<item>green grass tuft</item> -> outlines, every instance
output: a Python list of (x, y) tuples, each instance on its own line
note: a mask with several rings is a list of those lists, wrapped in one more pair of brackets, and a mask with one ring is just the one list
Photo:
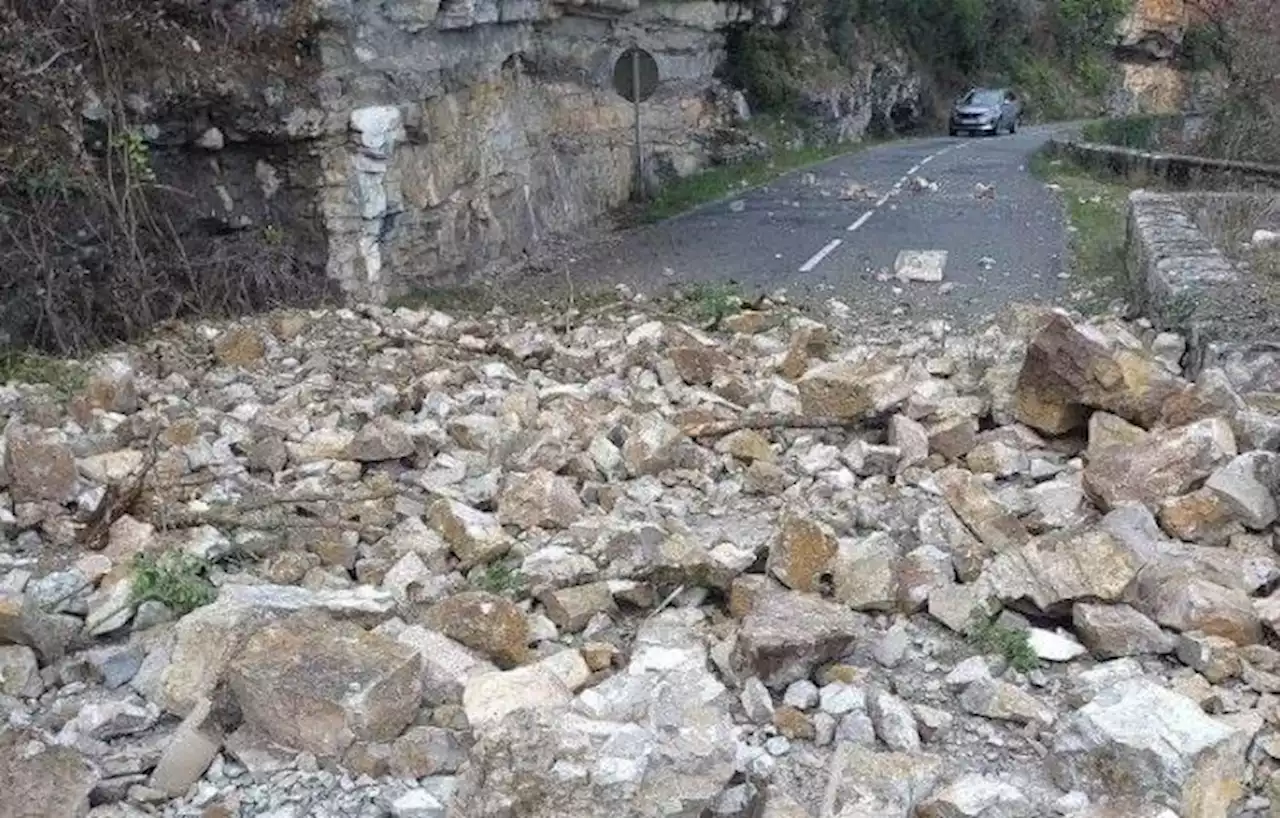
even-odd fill
[(88, 377), (82, 367), (75, 363), (25, 350), (2, 350), (0, 354), (0, 384), (12, 383), (43, 384), (50, 386), (61, 398), (68, 398), (82, 390)]
[(1020, 672), (1027, 672), (1040, 666), (1040, 660), (1030, 644), (1028, 632), (1001, 626), (997, 621), (977, 612), (969, 629), (969, 637), (972, 644), (984, 653), (1000, 654), (1012, 668)]
[(216, 589), (208, 578), (210, 565), (208, 561), (182, 551), (169, 551), (158, 554), (140, 554), (135, 557), (134, 564), (133, 602), (138, 603), (151, 600), (160, 602), (181, 615), (213, 602), (216, 596)]
[(495, 594), (507, 596), (519, 596), (524, 590), (524, 579), (515, 565), (509, 562), (495, 562), (485, 566), (476, 568), (472, 573), (470, 579), (473, 586), (480, 590)]

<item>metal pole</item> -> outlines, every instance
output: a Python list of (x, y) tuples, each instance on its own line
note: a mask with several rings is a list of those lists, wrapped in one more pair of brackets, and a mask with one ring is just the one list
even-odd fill
[(633, 47), (631, 54), (632, 82), (632, 92), (634, 109), (635, 129), (636, 170), (637, 177), (636, 188), (638, 198), (642, 200), (646, 199), (642, 137), (640, 94), (639, 53), (638, 47)]

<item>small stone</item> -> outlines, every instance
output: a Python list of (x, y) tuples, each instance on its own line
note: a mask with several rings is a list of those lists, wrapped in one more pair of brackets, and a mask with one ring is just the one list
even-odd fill
[(622, 448), (623, 461), (629, 474), (636, 477), (661, 473), (674, 465), (677, 448), (687, 439), (681, 430), (657, 414), (650, 414), (640, 418), (635, 429), (630, 431)]
[(447, 811), (447, 806), (426, 790), (421, 788), (414, 788), (393, 799), (390, 805), (391, 813), (394, 818), (445, 818)]
[(215, 127), (211, 127), (206, 130), (197, 138), (196, 143), (200, 147), (206, 150), (215, 152), (222, 150), (225, 145), (225, 139), (221, 130)]
[(747, 463), (762, 462), (772, 462), (776, 459), (771, 446), (766, 438), (758, 432), (753, 430), (738, 430), (727, 435), (717, 443), (716, 450), (726, 452), (737, 459)]
[(44, 687), (39, 671), (39, 666), (35, 652), (29, 647), (18, 645), (14, 646), (0, 646), (0, 694), (22, 698), (33, 698), (40, 695)]
[(836, 728), (836, 740), (841, 743), (847, 743), (869, 747), (874, 747), (878, 743), (874, 725), (869, 715), (860, 711), (854, 711), (846, 714), (840, 718)]
[(1062, 630), (1052, 631), (1033, 627), (1028, 630), (1028, 644), (1040, 659), (1055, 662), (1069, 662), (1087, 653), (1087, 649), (1068, 633)]
[(66, 502), (74, 495), (78, 480), (76, 465), (71, 449), (57, 438), (37, 428), (10, 424), (4, 435), (4, 466), (9, 479), (9, 490), (15, 503)]
[(206, 699), (198, 703), (173, 733), (148, 781), (148, 786), (170, 797), (179, 797), (204, 775), (222, 747), (223, 734), (220, 726), (210, 717), (212, 704)]
[(1055, 721), (1055, 713), (1032, 695), (1009, 683), (988, 678), (975, 681), (967, 686), (960, 698), (960, 703), (966, 712), (992, 719), (1028, 724), (1036, 723), (1047, 726)]
[[(901, 281), (932, 282), (942, 282), (947, 259), (947, 251), (935, 251), (901, 250), (894, 261), (894, 274)], [(925, 188), (929, 187), (926, 181)]]
[(968, 471), (949, 467), (934, 476), (946, 499), (956, 514), (983, 543), (998, 551), (1002, 551), (1025, 544), (1030, 540), (1030, 534), (1019, 520), (1006, 512), (979, 479)]
[(924, 426), (918, 422), (904, 415), (895, 415), (890, 418), (888, 430), (888, 443), (899, 451), (898, 468), (903, 469), (925, 462), (929, 454), (929, 436)]
[(1239, 675), (1241, 670), (1241, 660), (1236, 643), (1230, 640), (1197, 632), (1192, 632), (1179, 635), (1176, 653), (1180, 661), (1202, 675), (1212, 684), (1220, 684)]
[(807, 679), (802, 679), (788, 685), (782, 699), (786, 705), (802, 710), (810, 710), (819, 703), (819, 688)]
[(939, 741), (950, 731), (955, 719), (953, 715), (946, 711), (924, 705), (917, 704), (912, 706), (912, 711), (915, 717), (919, 735), (924, 742), (932, 742)]
[(564, 650), (537, 662), (511, 670), (477, 675), (468, 679), (464, 692), (463, 701), (468, 723), (476, 730), (499, 724), (507, 715), (521, 709), (553, 710), (571, 701), (573, 691), (585, 685), (590, 676), (590, 672), (578, 651)]
[(772, 722), (782, 735), (792, 740), (813, 740), (816, 736), (815, 720), (812, 720), (801, 711), (793, 707), (785, 705), (776, 709), (773, 714)]
[(1277, 457), (1271, 452), (1249, 452), (1238, 456), (1212, 474), (1205, 483), (1205, 488), (1221, 498), (1247, 527), (1254, 530), (1263, 530), (1277, 519), (1277, 506), (1273, 492), (1274, 475), (1277, 468)]
[(910, 635), (906, 627), (899, 625), (895, 625), (878, 640), (872, 651), (873, 658), (884, 667), (892, 669), (898, 666), (904, 659), (910, 644)]
[(895, 696), (883, 691), (874, 690), (867, 697), (867, 711), (871, 718), (877, 735), (891, 750), (902, 752), (916, 752), (920, 750), (921, 742), (915, 718), (909, 705)]
[(430, 726), (415, 726), (409, 728), (392, 743), (389, 764), (391, 775), (403, 779), (418, 779), (423, 777), (456, 773), (466, 760), (466, 751), (452, 731), (443, 728)]
[(884, 412), (905, 401), (909, 393), (909, 384), (904, 366), (883, 359), (873, 358), (856, 364), (845, 362), (822, 364), (806, 372), (797, 384), (804, 414), (816, 417), (858, 418), (873, 413)]
[(1230, 425), (1220, 418), (1212, 418), (1182, 427), (1148, 433), (1142, 441), (1134, 444), (1109, 446), (1091, 456), (1084, 472), (1084, 489), (1107, 511), (1127, 503), (1140, 503), (1154, 508), (1167, 498), (1184, 494), (1236, 453), (1236, 443)]
[(748, 719), (752, 722), (760, 724), (766, 724), (773, 722), (774, 710), (771, 694), (761, 681), (755, 677), (750, 677), (743, 684), (740, 699)]
[(820, 689), (820, 707), (822, 711), (830, 715), (841, 715), (855, 710), (860, 711), (866, 708), (866, 692), (861, 688), (840, 682), (833, 682)]

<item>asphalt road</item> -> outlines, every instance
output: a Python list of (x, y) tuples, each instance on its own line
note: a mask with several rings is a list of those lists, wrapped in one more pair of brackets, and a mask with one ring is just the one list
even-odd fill
[[(782, 177), (769, 185), (700, 208), (666, 222), (628, 231), (560, 261), (561, 274), (593, 286), (624, 283), (639, 292), (660, 292), (687, 283), (733, 282), (746, 294), (785, 290), (791, 299), (818, 305), (836, 299), (849, 306), (854, 317), (875, 320), (945, 318), (957, 324), (983, 319), (1011, 301), (1062, 301), (1068, 289), (1064, 208), (1058, 194), (1028, 172), (1030, 157), (1051, 135), (1072, 126), (1040, 126), (997, 137), (924, 138), (884, 144)], [(893, 275), (896, 257), (905, 250), (946, 252), (942, 283), (903, 282)], [(986, 197), (978, 192), (979, 184), (993, 188)], [(931, 184), (920, 188), (917, 176)]]

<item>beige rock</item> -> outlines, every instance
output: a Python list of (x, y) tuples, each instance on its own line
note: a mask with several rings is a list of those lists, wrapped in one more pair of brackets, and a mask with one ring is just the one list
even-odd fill
[(444, 728), (431, 726), (416, 726), (410, 728), (392, 744), (388, 765), (391, 775), (402, 780), (423, 778), (429, 776), (455, 774), (466, 757), (466, 752), (453, 731)]
[(423, 613), (421, 624), (487, 656), (504, 668), (524, 663), (528, 657), (530, 636), (529, 624), (523, 612), (512, 602), (502, 597), (486, 592), (475, 591), (461, 593), (441, 601)]
[(1052, 725), (1056, 717), (1054, 710), (1029, 693), (1007, 682), (988, 678), (975, 681), (965, 689), (960, 698), (960, 703), (966, 712), (992, 719), (1027, 724)]
[(1201, 674), (1212, 684), (1220, 684), (1241, 674), (1242, 662), (1237, 644), (1231, 640), (1198, 632), (1190, 632), (1179, 635), (1176, 651), (1177, 657), (1183, 664)]
[(53, 435), (37, 428), (13, 424), (7, 428), (4, 437), (5, 449), (3, 463), (9, 479), (9, 489), (15, 503), (41, 502), (64, 503), (74, 494), (78, 479), (75, 459), (69, 446)]
[(841, 541), (830, 568), (836, 599), (859, 611), (891, 611), (896, 608), (899, 591), (898, 579), (899, 549), (890, 536), (881, 531), (862, 539)]
[(898, 607), (905, 613), (915, 613), (925, 608), (934, 589), (952, 584), (955, 580), (955, 572), (950, 555), (933, 546), (925, 545), (908, 552), (901, 561), (898, 568)]
[(511, 549), (511, 539), (503, 530), (498, 520), (493, 516), (451, 499), (439, 499), (428, 510), (429, 521), (458, 557), (464, 569), (479, 564), (485, 564), (505, 555)]
[(334, 621), (312, 614), (302, 614), (264, 627), (250, 638), (229, 667), (229, 682), (246, 721), (284, 745), (326, 757), (339, 757), (353, 741), (390, 741), (415, 719), (422, 697), (421, 660), (415, 651), (389, 638), (364, 631), (354, 624)]
[(797, 383), (804, 415), (843, 418), (857, 418), (874, 413), (886, 412), (905, 400), (910, 390), (906, 369), (902, 366), (876, 357), (859, 363), (841, 362), (820, 365), (807, 371)]
[(1091, 460), (1097, 457), (1106, 449), (1117, 446), (1138, 446), (1146, 441), (1148, 434), (1144, 429), (1108, 412), (1094, 412), (1088, 420), (1088, 441), (1087, 458)]
[(563, 631), (573, 633), (580, 631), (598, 614), (614, 615), (618, 610), (607, 582), (596, 582), (589, 584), (548, 591), (541, 595), (540, 600), (546, 609), (548, 617)]
[(709, 385), (716, 375), (732, 366), (734, 360), (721, 349), (703, 344), (687, 344), (669, 349), (667, 353), (681, 379), (691, 385)]
[(47, 743), (34, 734), (15, 727), (0, 728), (0, 810), (0, 818), (81, 818), (89, 811), (89, 796), (100, 777), (76, 750)]
[(1184, 570), (1149, 570), (1144, 572), (1137, 587), (1134, 605), (1161, 625), (1180, 632), (1199, 631), (1228, 639), (1239, 645), (1258, 643), (1262, 638), (1262, 627), (1251, 600), (1244, 591), (1219, 585)]
[(27, 698), (38, 696), (43, 690), (44, 685), (40, 677), (38, 661), (35, 652), (25, 645), (0, 646), (0, 693), (9, 696)]
[(246, 367), (257, 363), (265, 357), (266, 349), (264, 338), (256, 329), (246, 326), (233, 326), (225, 331), (214, 340), (213, 349), (215, 359), (220, 365), (231, 367), (239, 366)]
[(1078, 602), (1073, 606), (1073, 625), (1080, 639), (1096, 658), (1105, 659), (1152, 654), (1166, 654), (1173, 651), (1176, 643), (1175, 637), (1165, 632), (1153, 621), (1132, 607), (1122, 604), (1109, 605)]
[(930, 451), (930, 440), (929, 433), (923, 425), (905, 415), (898, 414), (890, 418), (888, 430), (888, 443), (899, 450), (899, 469), (904, 469), (921, 463), (927, 459)]
[[(922, 800), (935, 790), (940, 780), (942, 761), (937, 755), (920, 753), (879, 752), (855, 743), (841, 742), (836, 747), (832, 763), (827, 802), (833, 807), (831, 814), (837, 816), (864, 816), (911, 815)], [(877, 807), (877, 811), (866, 812), (870, 806)]]
[(734, 457), (747, 463), (762, 462), (774, 462), (776, 457), (768, 440), (759, 432), (752, 430), (738, 430), (727, 435), (718, 442), (716, 446), (717, 451), (726, 452)]
[(929, 424), (926, 428), (929, 441), (929, 451), (950, 460), (959, 460), (965, 457), (977, 444), (979, 425), (976, 417), (962, 417), (948, 418)]
[(89, 407), (109, 412), (128, 414), (137, 410), (139, 406), (139, 398), (137, 392), (136, 373), (128, 361), (118, 357), (107, 358), (89, 377), (83, 395), (84, 399)]
[(582, 502), (570, 481), (542, 468), (526, 474), (510, 475), (498, 499), (498, 518), (504, 524), (525, 528), (563, 529), (568, 527), (585, 513), (585, 509)]
[(384, 416), (378, 416), (363, 426), (351, 441), (348, 453), (349, 459), (361, 462), (375, 462), (397, 460), (410, 456), (416, 451), (413, 441), (404, 424)]
[(398, 641), (418, 653), (422, 660), (421, 674), (424, 703), (430, 706), (460, 703), (466, 681), (472, 676), (497, 670), (496, 666), (478, 656), (465, 646), (440, 633), (418, 626), (406, 626), (397, 619), (374, 630)]
[(767, 562), (767, 570), (785, 585), (797, 591), (817, 591), (821, 576), (828, 571), (837, 548), (835, 536), (828, 526), (794, 512), (787, 512), (782, 515), (777, 536), (770, 547)]
[(673, 467), (678, 447), (688, 439), (681, 430), (657, 414), (649, 414), (638, 419), (635, 427), (630, 431), (622, 448), (623, 459), (629, 474), (635, 477), (659, 473)]
[(508, 714), (524, 709), (552, 709), (570, 702), (574, 691), (585, 685), (590, 675), (590, 669), (577, 651), (565, 650), (534, 663), (508, 671), (476, 675), (469, 679), (464, 690), (463, 703), (469, 724), (474, 728), (482, 730), (501, 721)]
[(1168, 499), (1161, 503), (1158, 515), (1160, 526), (1169, 535), (1188, 542), (1202, 542), (1206, 544), (1224, 544), (1232, 535), (1241, 531), (1241, 527), (1235, 523), (1235, 512), (1220, 496), (1204, 487), (1188, 494)]
[(1219, 465), (1236, 454), (1236, 444), (1229, 424), (1222, 419), (1214, 418), (1175, 429), (1152, 432), (1139, 444), (1108, 446), (1091, 458), (1084, 472), (1084, 489), (1105, 509), (1109, 510), (1126, 503), (1141, 503), (1155, 509), (1164, 499), (1186, 493), (1199, 481), (1209, 476)]
[(1119, 345), (1092, 327), (1075, 325), (1063, 315), (1054, 315), (1031, 340), (1016, 387), (1016, 413), (1018, 420), (1040, 431), (1056, 435), (1072, 431), (1083, 424), (1087, 415), (1086, 407), (1106, 410), (1148, 429), (1161, 417), (1162, 404), (1188, 387), (1185, 382), (1168, 374), (1162, 366), (1144, 353)]
[(221, 726), (211, 716), (212, 705), (208, 699), (202, 699), (184, 719), (170, 738), (148, 782), (148, 786), (172, 798), (182, 796), (189, 787), (202, 777), (222, 747), (223, 733)]
[(947, 501), (955, 513), (982, 542), (998, 552), (1012, 549), (1027, 543), (1031, 538), (1029, 533), (1019, 520), (1006, 512), (979, 478), (964, 469), (948, 468), (935, 474), (935, 478)]
[(1011, 602), (1024, 598), (1030, 599), (1041, 611), (1048, 612), (1062, 610), (1066, 604), (1079, 600), (1118, 601), (1138, 575), (1140, 563), (1120, 541), (1102, 528), (1088, 528), (1082, 530), (1059, 532), (1035, 539), (1019, 549), (996, 556), (979, 580), (979, 586), (1002, 600)]
[(953, 781), (918, 807), (916, 814), (917, 818), (1009, 818), (1031, 818), (1035, 813), (1034, 807), (1025, 794), (1016, 787), (997, 779), (977, 774), (966, 774)]

